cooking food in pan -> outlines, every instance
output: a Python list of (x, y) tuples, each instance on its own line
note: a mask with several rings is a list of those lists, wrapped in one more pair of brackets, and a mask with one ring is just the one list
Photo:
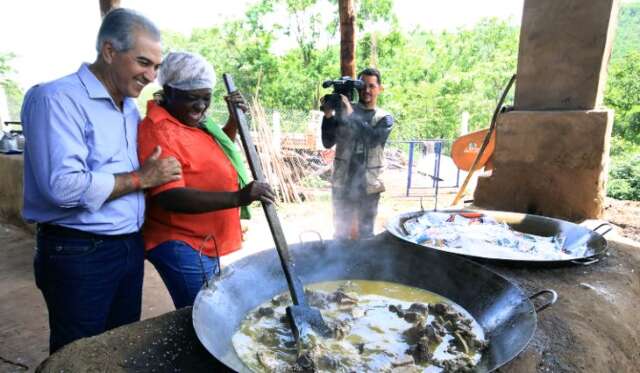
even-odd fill
[(306, 297), (311, 306), (320, 309), (324, 318), (332, 330), (332, 336), (326, 339), (311, 333), (296, 344), (292, 336), (284, 310), (291, 301), (288, 292), (278, 295), (255, 309), (246, 316), (239, 330), (233, 337), (233, 344), (237, 354), (249, 369), (256, 372), (390, 372), (399, 370), (413, 372), (460, 372), (471, 371), (481, 358), (482, 350), (488, 346), (482, 329), (472, 316), (461, 307), (449, 300), (426, 290), (388, 282), (387, 281), (337, 281), (318, 283), (310, 286), (306, 293)]

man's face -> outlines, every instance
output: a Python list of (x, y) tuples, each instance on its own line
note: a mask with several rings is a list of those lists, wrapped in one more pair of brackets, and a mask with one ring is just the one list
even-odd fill
[(372, 75), (362, 75), (361, 79), (364, 83), (364, 88), (359, 91), (359, 98), (361, 103), (368, 107), (375, 107), (377, 102), (377, 98), (381, 91), (381, 87), (376, 76)]
[(165, 88), (166, 106), (167, 110), (177, 119), (183, 124), (194, 127), (203, 121), (205, 113), (210, 104), (212, 89), (180, 90), (170, 87)]
[(138, 97), (144, 87), (155, 79), (162, 59), (162, 54), (161, 43), (153, 39), (144, 32), (136, 32), (134, 47), (126, 52), (112, 52), (112, 59), (111, 64), (114, 88), (116, 89), (116, 93), (124, 97)]

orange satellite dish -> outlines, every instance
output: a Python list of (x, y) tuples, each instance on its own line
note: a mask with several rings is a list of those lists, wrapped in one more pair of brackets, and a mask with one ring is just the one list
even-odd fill
[[(465, 171), (470, 171), (472, 165), (478, 153), (489, 130), (490, 129), (485, 129), (466, 134), (458, 138), (453, 142), (451, 150), (452, 159), (458, 168)], [(495, 149), (496, 135), (494, 130), (483, 154), (476, 167), (477, 170), (483, 167), (487, 169), (492, 169), (491, 158)]]

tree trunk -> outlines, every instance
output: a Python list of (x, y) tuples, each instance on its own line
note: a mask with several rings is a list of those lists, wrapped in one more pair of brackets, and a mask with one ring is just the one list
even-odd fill
[(100, 9), (102, 18), (112, 9), (120, 7), (120, 0), (99, 0)]
[(339, 0), (340, 29), (341, 37), (341, 51), (340, 55), (341, 61), (341, 75), (355, 78), (355, 16), (353, 0)]

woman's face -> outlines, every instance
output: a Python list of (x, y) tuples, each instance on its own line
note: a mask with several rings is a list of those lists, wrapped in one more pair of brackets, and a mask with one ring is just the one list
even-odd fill
[(165, 106), (169, 113), (185, 125), (196, 127), (204, 119), (204, 115), (210, 104), (212, 89), (182, 90), (169, 87), (164, 87), (165, 97)]

